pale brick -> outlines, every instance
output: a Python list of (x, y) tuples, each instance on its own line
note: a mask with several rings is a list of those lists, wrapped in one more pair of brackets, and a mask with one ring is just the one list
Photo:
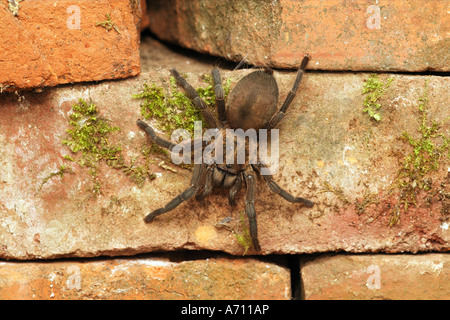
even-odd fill
[(361, 255), (327, 255), (302, 259), (301, 269), (305, 298), (309, 300), (320, 299), (384, 299), (403, 300), (407, 299), (418, 300), (434, 300), (439, 299), (446, 300), (450, 299), (450, 255), (429, 253), (418, 255), (405, 254), (401, 255), (385, 255), (381, 254)]

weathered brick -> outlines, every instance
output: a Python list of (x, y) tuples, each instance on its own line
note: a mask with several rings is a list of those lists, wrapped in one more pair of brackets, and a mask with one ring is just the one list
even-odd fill
[[(225, 192), (217, 190), (201, 202), (192, 199), (149, 224), (143, 223), (143, 216), (163, 205), (188, 187), (192, 171), (172, 165), (169, 158), (154, 152), (149, 157), (149, 169), (158, 176), (140, 187), (121, 170), (109, 167), (101, 160), (96, 180), (101, 186), (101, 194), (96, 198), (87, 189), (95, 187), (89, 169), (64, 159), (64, 155), (74, 156), (62, 142), (66, 135), (72, 105), (81, 98), (95, 102), (103, 116), (122, 129), (109, 137), (110, 144), (120, 144), (125, 162), (143, 164), (142, 147), (151, 143), (136, 125), (136, 119), (142, 117), (140, 110), (141, 100), (132, 98), (132, 94), (139, 92), (144, 82), (167, 88), (170, 72), (158, 65), (169, 65), (178, 69), (194, 87), (204, 86), (201, 75), (210, 73), (211, 67), (194, 59), (174, 54), (160, 45), (148, 47), (146, 55), (154, 66), (138, 77), (117, 81), (50, 88), (42, 92), (4, 93), (0, 98), (0, 256), (5, 258), (24, 259), (78, 256), (120, 255), (146, 252), (184, 249), (217, 250), (240, 255), (245, 252), (233, 232), (225, 228), (217, 228), (216, 224), (231, 215), (231, 228), (242, 235), (244, 231), (239, 219), (245, 208), (245, 189), (238, 194), (236, 207), (230, 207)], [(414, 149), (400, 137), (404, 131), (417, 138), (421, 120), (418, 107), (428, 82), (428, 122), (442, 123), (440, 132), (448, 137), (450, 123), (443, 121), (448, 117), (449, 83), (445, 77), (430, 76), (380, 75), (380, 80), (394, 79), (390, 87), (378, 101), (382, 105), (380, 122), (370, 120), (364, 110), (362, 90), (369, 74), (332, 74), (307, 72), (286, 117), (280, 124), (280, 167), (274, 178), (281, 186), (294, 195), (309, 198), (317, 204), (312, 208), (303, 208), (297, 204), (291, 204), (271, 192), (263, 181), (259, 181), (255, 205), (262, 253), (306, 253), (344, 250), (350, 252), (396, 252), (449, 251), (448, 175), (449, 159), (442, 153), (439, 170), (430, 174), (431, 190), (418, 192), (416, 203), (400, 214), (398, 224), (389, 225), (396, 210), (403, 208), (397, 187), (396, 177), (402, 162)], [(280, 100), (284, 99), (294, 80), (294, 72), (274, 72), (280, 87)], [(232, 78), (232, 87), (249, 69), (235, 72), (222, 71), (223, 79)], [(63, 164), (74, 171), (60, 177), (57, 173)], [(438, 145), (442, 144), (442, 137), (437, 137), (432, 141)]]
[[(139, 73), (140, 69), (139, 54), (139, 32), (143, 15), (140, 1), (118, 0), (93, 1), (89, 0), (68, 1), (38, 0), (40, 1), (27, 0), (19, 2), (19, 7), (13, 13), (5, 0), (0, 3), (0, 73), (0, 91), (10, 91), (68, 83), (130, 77)], [(107, 13), (113, 25), (105, 25), (109, 30), (97, 24), (106, 21)], [(144, 26), (147, 21), (143, 18)]]
[(446, 33), (448, 22), (447, 3), (443, 1), (413, 0), (381, 0), (377, 1), (357, 0), (348, 1), (338, 0), (319, 1), (315, 0), (244, 1), (236, 0), (195, 0), (191, 1), (175, 0), (159, 0), (149, 2), (149, 11), (151, 18), (150, 28), (159, 38), (196, 50), (238, 61), (244, 58), (251, 64), (283, 68), (293, 68), (298, 66), (304, 53), (311, 53), (313, 58), (310, 68), (319, 70), (392, 71), (449, 71), (449, 39)]
[(412, 255), (408, 254), (394, 255), (372, 254), (374, 255), (326, 255), (313, 258), (302, 259), (301, 272), (304, 288), (305, 298), (310, 300), (317, 299), (393, 299), (397, 300), (408, 299), (416, 300), (427, 299), (433, 300), (437, 299), (448, 300), (450, 296), (450, 256), (446, 254), (430, 254)]
[(175, 262), (163, 257), (141, 257), (109, 260), (61, 261), (33, 262), (22, 263), (12, 262), (0, 262), (0, 299), (30, 299), (37, 300), (60, 299), (68, 300), (79, 299), (182, 299), (194, 300), (199, 299), (279, 299), (284, 300), (290, 298), (290, 271), (273, 263), (262, 262), (252, 259), (226, 258), (214, 258)]

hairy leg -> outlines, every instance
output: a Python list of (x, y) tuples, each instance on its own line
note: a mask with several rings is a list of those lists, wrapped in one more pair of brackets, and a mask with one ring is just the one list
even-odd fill
[(221, 127), (221, 126), (211, 112), (207, 107), (206, 103), (202, 100), (194, 88), (180, 75), (176, 69), (171, 69), (170, 72), (174, 77), (177, 83), (185, 92), (187, 96), (197, 108), (201, 110), (202, 114), (210, 127), (213, 128), (217, 128)]
[[(282, 197), (286, 200), (292, 203), (302, 203), (306, 205), (308, 207), (313, 207), (314, 203), (311, 201), (307, 199), (300, 197), (295, 197), (283, 189), (276, 183), (271, 175), (264, 175), (260, 174), (265, 181), (271, 190), (276, 193)], [(260, 172), (260, 167), (263, 166), (261, 163), (257, 165), (259, 166), (253, 166), (256, 171)]]
[(235, 197), (241, 188), (243, 179), (241, 174), (237, 176), (235, 181), (231, 188), (230, 188), (228, 197), (229, 201), (229, 204), (232, 206), (236, 205)]
[(214, 168), (213, 166), (209, 166), (206, 173), (203, 186), (203, 189), (201, 193), (197, 194), (196, 198), (197, 200), (201, 200), (204, 198), (212, 191), (213, 187), (212, 175), (213, 175)]
[(137, 125), (142, 129), (149, 135), (152, 140), (160, 146), (170, 150), (171, 150), (177, 145), (157, 135), (153, 128), (143, 121), (139, 119), (137, 121)]
[(226, 120), (225, 106), (224, 95), (224, 91), (221, 82), (221, 78), (220, 73), (218, 68), (214, 68), (212, 71), (212, 74), (214, 82), (214, 86), (216, 101), (217, 110), (219, 119), (221, 122), (225, 122)]
[(166, 213), (172, 210), (185, 201), (191, 198), (198, 190), (205, 177), (206, 171), (206, 167), (203, 163), (202, 165), (196, 165), (194, 168), (193, 176), (191, 180), (191, 184), (189, 188), (188, 188), (176, 197), (163, 207), (155, 210), (146, 216), (143, 220), (147, 223), (151, 222), (156, 216)]
[(291, 90), (288, 94), (282, 106), (279, 111), (275, 114), (269, 122), (266, 127), (268, 129), (273, 128), (281, 121), (294, 98), (298, 89), (299, 85), (301, 81), (307, 65), (311, 57), (307, 53), (304, 57), (302, 61), (299, 70), (298, 68), (296, 79), (293, 86)]
[(261, 251), (258, 239), (257, 230), (256, 212), (254, 207), (254, 203), (256, 190), (256, 176), (254, 172), (249, 170), (244, 173), (244, 177), (246, 184), (247, 189), (246, 198), (246, 213), (248, 217), (250, 230), (250, 234), (255, 251)]

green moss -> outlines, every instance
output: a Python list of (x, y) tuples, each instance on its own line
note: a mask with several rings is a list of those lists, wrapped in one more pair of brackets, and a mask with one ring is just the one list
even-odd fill
[(122, 147), (111, 145), (108, 140), (109, 134), (120, 130), (120, 128), (109, 125), (109, 121), (99, 116), (97, 106), (91, 102), (90, 104), (80, 98), (79, 102), (72, 107), (72, 112), (69, 117), (69, 121), (70, 129), (67, 130), (68, 137), (63, 140), (63, 144), (68, 146), (73, 153), (81, 152), (82, 156), (77, 160), (81, 166), (94, 167), (96, 163), (100, 160), (114, 159), (121, 150)]
[[(444, 124), (448, 123), (450, 117), (441, 122), (430, 119), (430, 111), (428, 105), (428, 81), (426, 81), (423, 92), (417, 103), (418, 126), (415, 132), (402, 132), (399, 139), (405, 143), (405, 152), (395, 152), (396, 156), (400, 158), (400, 165), (394, 181), (384, 197), (371, 193), (367, 188), (363, 198), (352, 202), (348, 200), (342, 189), (331, 186), (327, 181), (322, 183), (323, 189), (318, 193), (331, 192), (346, 205), (354, 205), (357, 214), (362, 215), (369, 206), (391, 202), (393, 196), (398, 202), (391, 208), (389, 225), (393, 226), (399, 222), (402, 214), (407, 212), (411, 207), (417, 206), (419, 194), (422, 201), (420, 205), (428, 205), (437, 201), (442, 201), (442, 210), (443, 219), (448, 219), (448, 204), (449, 194), (446, 190), (447, 186), (445, 181), (433, 181), (432, 173), (437, 171), (444, 165), (450, 165), (450, 137), (447, 129), (443, 129)], [(371, 101), (377, 101), (380, 94), (392, 82), (388, 80), (387, 84), (381, 84), (374, 75), (367, 83), (373, 92), (378, 92)], [(370, 222), (377, 218), (381, 213), (367, 220)], [(364, 142), (368, 145), (369, 135)], [(379, 207), (380, 212), (385, 209)]]
[(366, 81), (365, 85), (364, 85), (362, 94), (366, 96), (363, 103), (364, 107), (363, 112), (368, 113), (369, 117), (377, 121), (381, 121), (381, 116), (379, 112), (378, 112), (382, 105), (378, 102), (380, 98), (391, 84), (394, 78), (389, 78), (385, 84), (379, 78), (377, 74), (372, 74)]
[[(176, 129), (187, 129), (193, 136), (194, 130), (194, 121), (204, 121), (200, 110), (198, 110), (178, 87), (175, 78), (171, 76), (169, 84), (169, 90), (166, 90), (153, 84), (149, 84), (145, 83), (141, 92), (132, 96), (144, 100), (141, 106), (141, 114), (146, 120), (151, 118), (156, 120), (160, 129), (166, 132), (172, 132)], [(215, 95), (212, 76), (208, 75), (203, 75), (202, 80), (209, 85), (205, 87), (199, 87), (196, 91), (209, 107), (213, 108), (215, 104)], [(231, 79), (226, 79), (224, 86), (225, 98), (228, 94), (231, 87)]]
[(416, 201), (417, 193), (422, 190), (426, 191), (430, 193), (433, 187), (432, 181), (428, 173), (438, 170), (442, 162), (450, 160), (450, 137), (440, 130), (443, 124), (429, 119), (428, 100), (428, 83), (426, 82), (423, 94), (419, 101), (418, 109), (420, 122), (418, 130), (419, 135), (414, 135), (407, 132), (403, 132), (400, 139), (404, 141), (409, 146), (411, 151), (404, 157), (395, 182), (396, 186), (399, 190), (399, 203), (393, 212), (390, 225), (397, 224), (402, 211), (406, 212), (410, 206), (416, 205)]
[(110, 138), (111, 134), (120, 131), (120, 127), (112, 126), (108, 120), (100, 116), (98, 108), (94, 103), (85, 101), (81, 98), (77, 103), (72, 106), (72, 112), (69, 117), (69, 124), (70, 128), (67, 131), (67, 137), (61, 142), (65, 145), (69, 147), (73, 154), (63, 156), (64, 159), (78, 164), (82, 167), (88, 167), (92, 182), (92, 187), (87, 190), (96, 196), (101, 195), (101, 185), (98, 177), (99, 173), (99, 162), (103, 161), (109, 166), (120, 170), (139, 186), (142, 186), (147, 179), (151, 180), (156, 177), (149, 169), (149, 159), (147, 154), (142, 153), (144, 165), (137, 165), (134, 158), (130, 164), (126, 163), (122, 154), (122, 148), (118, 145), (111, 144)]
[(106, 20), (101, 22), (96, 23), (96, 26), (100, 26), (106, 29), (107, 33), (108, 32), (113, 29), (118, 33), (121, 34), (119, 30), (115, 24), (111, 19), (109, 12), (107, 15), (106, 13)]

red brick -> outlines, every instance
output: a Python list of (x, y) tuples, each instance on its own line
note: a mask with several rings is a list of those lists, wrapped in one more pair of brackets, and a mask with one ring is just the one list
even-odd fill
[(199, 51), (221, 56), (238, 62), (245, 57), (247, 62), (251, 64), (283, 68), (294, 68), (298, 66), (304, 53), (310, 53), (313, 57), (309, 68), (318, 70), (391, 71), (449, 71), (449, 42), (447, 33), (449, 21), (447, 3), (443, 1), (413, 0), (381, 0), (377, 1), (357, 0), (348, 1), (336, 0), (319, 1), (315, 0), (244, 1), (232, 0), (188, 1), (178, 0), (159, 0), (150, 2), (149, 11), (151, 18), (150, 28), (159, 38)]
[(371, 255), (326, 255), (315, 258), (302, 260), (301, 271), (305, 294), (305, 298), (309, 300), (322, 299), (391, 299), (400, 300), (404, 299), (421, 300), (434, 300), (439, 299), (446, 300), (450, 299), (450, 256), (445, 254), (434, 254), (412, 255), (408, 254), (394, 255), (373, 254)]
[[(140, 69), (139, 54), (139, 30), (142, 16), (140, 2), (132, 2), (128, 0), (112, 0), (92, 1), (88, 0), (70, 1), (66, 0), (60, 1), (45, 0), (19, 2), (20, 6), (15, 16), (3, 0), (0, 4), (0, 36), (2, 40), (0, 44), (0, 92), (48, 86), (54, 86), (58, 84), (130, 77), (139, 73)], [(106, 14), (110, 14), (111, 20), (119, 31), (109, 30), (95, 24), (106, 20)]]
[(0, 299), (24, 299), (37, 300), (60, 299), (66, 300), (81, 299), (124, 299), (128, 300), (143, 299), (181, 299), (185, 300), (208, 299), (265, 299), (269, 300), (278, 299), (284, 300), (290, 298), (290, 274), (288, 270), (275, 264), (249, 259), (215, 258), (178, 262), (172, 262), (166, 258), (152, 257), (148, 258), (137, 258), (90, 261), (57, 261), (20, 263), (10, 262), (0, 262)]

